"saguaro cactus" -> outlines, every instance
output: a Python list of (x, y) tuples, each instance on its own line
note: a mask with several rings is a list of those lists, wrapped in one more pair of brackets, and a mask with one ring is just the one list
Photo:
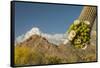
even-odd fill
[(86, 46), (89, 42), (90, 41), (90, 37), (91, 29), (95, 20), (97, 13), (96, 7), (94, 6), (84, 6), (82, 11), (79, 17), (77, 18), (79, 19), (74, 21), (74, 22), (70, 27), (68, 31), (69, 35), (68, 34), (68, 38), (72, 44), (73, 45), (78, 48), (86, 48)]
[(97, 15), (97, 7), (95, 6), (84, 6), (84, 7), (78, 19), (81, 21), (89, 21), (90, 23), (91, 28), (92, 27), (94, 22)]

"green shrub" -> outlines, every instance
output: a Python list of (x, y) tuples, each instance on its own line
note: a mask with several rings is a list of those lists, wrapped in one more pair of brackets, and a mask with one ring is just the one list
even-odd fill
[(27, 65), (34, 64), (32, 65), (36, 64), (34, 65), (38, 64), (41, 64), (42, 62), (42, 56), (43, 58), (42, 54), (34, 49), (33, 49), (30, 47), (23, 46), (21, 47), (15, 47), (15, 65)]
[(46, 56), (45, 59), (45, 63), (48, 64), (57, 64), (62, 62), (62, 59), (57, 56)]

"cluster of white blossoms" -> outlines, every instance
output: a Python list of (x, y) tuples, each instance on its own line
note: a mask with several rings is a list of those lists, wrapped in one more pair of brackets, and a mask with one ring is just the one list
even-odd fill
[(75, 20), (73, 24), (69, 27), (68, 34), (68, 39), (75, 47), (85, 49), (86, 47), (86, 43), (89, 43), (90, 39), (90, 34), (89, 36), (90, 32), (90, 22), (89, 21), (85, 21)]

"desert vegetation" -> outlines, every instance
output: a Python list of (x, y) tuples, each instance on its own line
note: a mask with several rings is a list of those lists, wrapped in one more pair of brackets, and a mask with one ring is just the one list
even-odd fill
[[(40, 43), (37, 47), (30, 47), (26, 45), (24, 46), (25, 45), (21, 46), (16, 46), (15, 49), (15, 64), (16, 66), (19, 65), (17, 66), (22, 65), (33, 65), (48, 64), (53, 64), (68, 63), (83, 62), (97, 61), (96, 60), (96, 45), (88, 45), (87, 49), (86, 50), (78, 49), (70, 45), (62, 45), (56, 46), (55, 49), (53, 49), (54, 47), (51, 46), (49, 49), (45, 49), (44, 47), (44, 49), (41, 47), (42, 48), (38, 47), (39, 45), (40, 47)], [(55, 46), (54, 44), (53, 46)]]

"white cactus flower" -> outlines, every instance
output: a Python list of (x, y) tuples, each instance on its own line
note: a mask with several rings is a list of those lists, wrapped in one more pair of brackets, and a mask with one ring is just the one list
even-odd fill
[(85, 46), (81, 49), (85, 50), (87, 48), (87, 44), (85, 43), (82, 45)]
[(75, 37), (76, 36), (76, 32), (73, 30), (72, 29), (69, 35), (72, 37)]
[(73, 30), (71, 30), (69, 34), (68, 39), (71, 40), (76, 36), (76, 32)]
[(77, 25), (81, 22), (79, 20), (75, 20), (74, 23), (74, 25)]
[(73, 39), (69, 34), (68, 39), (68, 40), (72, 41)]
[(65, 40), (64, 40), (63, 44), (66, 44), (70, 41), (67, 39)]
[(90, 25), (90, 22), (89, 21), (85, 21), (83, 22), (87, 25)]

